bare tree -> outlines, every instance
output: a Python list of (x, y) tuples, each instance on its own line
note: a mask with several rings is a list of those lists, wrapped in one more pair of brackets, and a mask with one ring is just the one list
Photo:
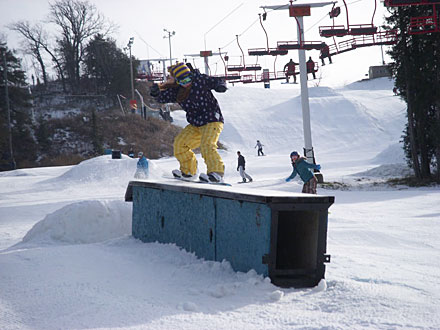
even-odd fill
[(19, 21), (8, 26), (9, 29), (19, 32), (25, 39), (26, 48), (31, 55), (36, 59), (40, 66), (42, 72), (44, 84), (47, 85), (47, 75), (46, 66), (44, 62), (42, 54), (42, 50), (48, 53), (54, 63), (59, 76), (62, 81), (64, 91), (66, 90), (65, 86), (65, 82), (63, 70), (61, 62), (56, 56), (55, 51), (50, 48), (49, 44), (48, 37), (43, 29), (41, 24), (30, 25), (30, 23), (26, 21)]
[(34, 57), (39, 64), (42, 73), (44, 85), (47, 85), (47, 78), (46, 67), (43, 59), (42, 52), (42, 47), (43, 31), (41, 25), (31, 26), (29, 22), (25, 21), (19, 21), (8, 26), (9, 29), (19, 32), (23, 36), (25, 41), (24, 44), (25, 51), (29, 54)]
[(61, 29), (62, 38), (57, 40), (59, 47), (59, 51), (63, 58), (65, 70), (73, 89), (77, 90), (80, 84), (81, 64), (83, 60), (85, 45), (88, 39), (94, 35), (99, 33), (106, 36), (110, 31), (110, 27), (107, 27), (103, 16), (99, 13), (94, 5), (85, 0), (56, 0), (50, 4), (50, 12), (49, 19)]

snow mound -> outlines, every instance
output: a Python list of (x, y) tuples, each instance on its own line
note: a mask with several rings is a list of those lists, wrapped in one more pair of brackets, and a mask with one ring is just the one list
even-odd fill
[(324, 97), (341, 96), (341, 94), (340, 94), (333, 89), (328, 87), (309, 87), (309, 97)]
[(58, 242), (77, 244), (95, 243), (122, 236), (131, 234), (131, 214), (132, 204), (121, 201), (103, 201), (94, 200), (90, 201), (83, 201), (70, 204), (48, 215), (42, 220), (36, 223), (32, 228), (24, 237), (22, 243), (45, 244), (50, 244)]
[(391, 145), (387, 148), (381, 152), (375, 157), (372, 159), (371, 163), (374, 164), (405, 164), (406, 162), (402, 144), (400, 143), (396, 143)]
[(121, 159), (112, 159), (111, 155), (104, 155), (86, 160), (75, 166), (74, 166), (56, 179), (79, 183), (83, 183), (100, 182), (117, 177), (120, 179), (124, 178), (128, 179), (132, 178), (135, 172), (136, 168), (137, 159), (131, 158), (123, 154)]
[(368, 79), (352, 83), (345, 86), (346, 89), (355, 90), (388, 90), (391, 92), (394, 86), (394, 80), (387, 77), (381, 77), (383, 78)]
[(29, 171), (21, 169), (17, 169), (17, 170), (6, 171), (4, 172), (0, 172), (0, 177), (13, 177), (28, 176), (32, 176), (36, 175), (34, 174)]
[[(57, 182), (61, 181), (66, 184), (96, 184), (109, 186), (114, 185), (123, 186), (125, 187), (129, 181), (134, 179), (134, 175), (136, 171), (138, 158), (131, 158), (123, 154), (121, 159), (112, 159), (111, 155), (103, 155), (83, 161), (56, 178), (45, 181), (47, 183)], [(150, 178), (162, 177), (162, 171), (149, 159), (149, 166)]]
[(371, 169), (366, 171), (353, 174), (353, 176), (371, 177), (382, 178), (388, 178), (405, 177), (411, 175), (411, 170), (404, 164), (384, 164)]

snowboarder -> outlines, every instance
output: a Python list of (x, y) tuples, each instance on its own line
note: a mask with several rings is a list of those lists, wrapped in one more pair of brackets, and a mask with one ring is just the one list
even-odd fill
[(258, 140), (257, 139), (257, 143), (255, 147), (253, 148), (257, 148), (258, 146), (258, 155), (259, 157), (261, 153), (261, 156), (264, 156), (263, 149), (262, 147), (265, 146)]
[(312, 169), (320, 170), (321, 166), (318, 164), (314, 164), (308, 163), (304, 157), (300, 157), (299, 152), (294, 151), (290, 154), (290, 158), (292, 163), (293, 170), (290, 176), (284, 180), (287, 182), (291, 181), (298, 173), (304, 183), (303, 187), (302, 192), (303, 193), (317, 194), (316, 188), (317, 184), (317, 180), (313, 173), (309, 170)]
[(399, 94), (398, 93), (397, 87), (394, 87), (393, 90), (393, 92), (395, 96)]
[(197, 159), (192, 149), (200, 147), (202, 156), (207, 166), (207, 173), (201, 173), (199, 179), (206, 182), (222, 182), (225, 169), (224, 164), (217, 150), (217, 142), (222, 131), (224, 120), (218, 103), (211, 90), (222, 93), (228, 89), (223, 79), (202, 74), (196, 71), (192, 71), (183, 63), (176, 63), (168, 68), (170, 75), (166, 82), (160, 85), (153, 84), (149, 93), (160, 103), (170, 103), (177, 102), (186, 112), (186, 118), (189, 124), (179, 133), (174, 142), (174, 155), (180, 163), (180, 169), (172, 170), (175, 177), (193, 178), (197, 172)]
[[(283, 72), (285, 73), (286, 77), (286, 83), (289, 83), (289, 76), (292, 76), (293, 74), (294, 82), (295, 84), (296, 82), (296, 71), (295, 69), (298, 64), (291, 59), (290, 60), (284, 67)], [(287, 72), (286, 70), (287, 68)]]
[(242, 156), (240, 151), (237, 151), (238, 159), (237, 171), (239, 171), (241, 178), (242, 176), (242, 181), (245, 183), (248, 179), (250, 183), (251, 182), (253, 181), (252, 177), (245, 172), (245, 159), (243, 155)]
[(143, 152), (139, 152), (138, 155), (137, 169), (135, 173), (134, 177), (138, 179), (146, 179), (148, 178), (149, 170), (149, 166), (147, 158), (144, 156)]
[(310, 56), (309, 59), (306, 63), (307, 70), (307, 74), (312, 73), (313, 77), (313, 79), (316, 79), (315, 70), (315, 63), (311, 58)]

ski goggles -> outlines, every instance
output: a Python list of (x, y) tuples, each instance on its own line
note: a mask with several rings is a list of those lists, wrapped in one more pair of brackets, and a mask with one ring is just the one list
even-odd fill
[(190, 76), (188, 76), (182, 79), (176, 79), (177, 83), (180, 85), (184, 85), (189, 84), (192, 80)]

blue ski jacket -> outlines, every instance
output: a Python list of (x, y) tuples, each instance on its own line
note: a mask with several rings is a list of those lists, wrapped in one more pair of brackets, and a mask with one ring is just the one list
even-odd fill
[(141, 156), (143, 157), (139, 159), (137, 163), (137, 168), (140, 169), (148, 169), (148, 161), (145, 156)]
[(311, 170), (311, 169), (315, 169), (319, 170), (321, 166), (309, 163), (304, 159), (306, 158), (300, 157), (302, 158), (298, 158), (296, 162), (292, 162), (292, 164), (293, 170), (291, 174), (285, 181), (289, 181), (293, 179), (298, 174), (303, 182), (305, 183), (309, 181), (314, 175)]
[(226, 86), (224, 80), (220, 78), (208, 76), (204, 74), (193, 72), (192, 77), (192, 82), (188, 96), (182, 101), (178, 102), (178, 93), (181, 86), (169, 88), (160, 92), (156, 99), (159, 103), (178, 103), (186, 113), (186, 118), (189, 123), (195, 126), (200, 127), (212, 122), (220, 122), (224, 123), (224, 119), (221, 112), (218, 102), (211, 91), (213, 89), (219, 92), (223, 92), (226, 91)]

